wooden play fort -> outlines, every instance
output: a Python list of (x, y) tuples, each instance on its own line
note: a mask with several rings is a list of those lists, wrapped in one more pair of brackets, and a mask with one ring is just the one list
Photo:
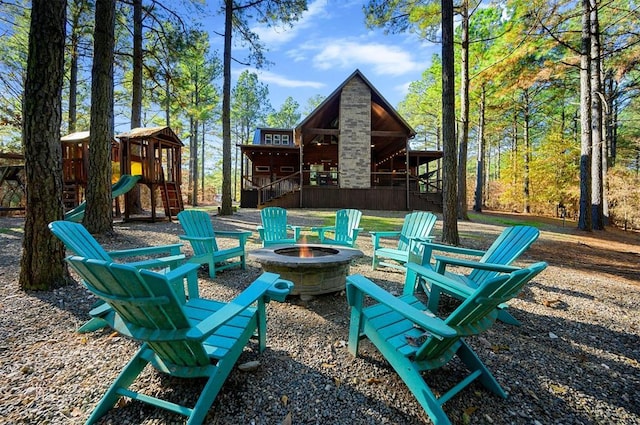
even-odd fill
[[(141, 176), (136, 184), (147, 186), (150, 199), (150, 215), (133, 215), (126, 206), (132, 205), (136, 191), (126, 191), (125, 196), (124, 220), (147, 220), (156, 221), (164, 218), (169, 220), (184, 208), (180, 187), (181, 183), (181, 151), (183, 144), (170, 127), (139, 128), (117, 135), (113, 142), (111, 151), (114, 183), (116, 184), (122, 176)], [(86, 190), (88, 170), (89, 132), (79, 132), (62, 137), (64, 194), (65, 209), (69, 210), (80, 207)], [(156, 192), (160, 193), (162, 206), (164, 207), (164, 217), (158, 216), (156, 210), (158, 205)]]

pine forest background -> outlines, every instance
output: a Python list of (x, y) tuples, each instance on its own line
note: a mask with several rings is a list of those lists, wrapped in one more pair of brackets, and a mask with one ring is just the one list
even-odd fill
[[(564, 206), (568, 218), (578, 219), (586, 165), (589, 169), (589, 188), (604, 217), (621, 228), (640, 229), (640, 8), (636, 1), (481, 1), (462, 0), (456, 3), (456, 90), (461, 91), (456, 106), (458, 145), (464, 206), (556, 216)], [(222, 115), (223, 57), (208, 44), (211, 37), (223, 36), (224, 29), (208, 34), (203, 21), (215, 2), (167, 0), (124, 0), (116, 2), (114, 78), (114, 119), (117, 128), (169, 125), (184, 142), (185, 191), (191, 204), (210, 203), (219, 199), (223, 178)], [(0, 152), (22, 152), (22, 106), (27, 64), (30, 1), (0, 0)], [(269, 104), (269, 86), (259, 81), (257, 74), (244, 71), (231, 89), (231, 114), (233, 197), (239, 201), (239, 156), (234, 145), (251, 142), (255, 127), (292, 128), (324, 99), (321, 94), (308, 99), (287, 98), (281, 106)], [(62, 135), (89, 129), (94, 13), (94, 1), (68, 0)], [(418, 133), (411, 143), (414, 149), (441, 149), (442, 57), (435, 55), (419, 81), (412, 82), (408, 95), (396, 108)], [(440, 2), (399, 0), (363, 2), (363, 15), (355, 18), (391, 32), (414, 32), (425, 39), (439, 42)], [(268, 66), (268, 53), (255, 36), (239, 40), (252, 46), (250, 57), (233, 57), (235, 63)], [(585, 53), (590, 57), (590, 120), (584, 121), (584, 62)], [(235, 18), (241, 29), (260, 17), (238, 14)], [(144, 73), (139, 96), (132, 84), (134, 72)], [(139, 126), (132, 118), (136, 100), (142, 109)], [(585, 40), (585, 9), (592, 35)], [(141, 51), (134, 44), (135, 34), (142, 34)], [(585, 128), (592, 137), (585, 147)], [(134, 65), (136, 57), (141, 57), (141, 70)]]

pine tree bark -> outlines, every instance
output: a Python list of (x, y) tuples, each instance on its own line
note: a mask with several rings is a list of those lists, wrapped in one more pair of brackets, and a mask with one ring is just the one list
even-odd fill
[(457, 184), (458, 188), (458, 218), (465, 220), (469, 220), (467, 198), (467, 162), (469, 127), (469, 21), (468, 0), (463, 0), (460, 8), (462, 17), (461, 26), (461, 60), (460, 105), (460, 120), (459, 141), (458, 146), (459, 150), (458, 159), (458, 180)]
[(232, 215), (231, 170), (231, 129), (230, 125), (231, 91), (231, 50), (232, 32), (233, 4), (233, 0), (225, 0), (225, 35), (223, 57), (223, 89), (222, 112), (223, 140), (223, 171), (221, 215)]
[(591, 42), (590, 37), (590, 0), (582, 0), (582, 33), (580, 79), (580, 106), (581, 140), (580, 177), (580, 192), (579, 211), (578, 228), (582, 230), (591, 231), (592, 227), (591, 190), (591, 163), (592, 159), (591, 112), (590, 51)]
[(476, 186), (474, 204), (474, 211), (481, 212), (483, 205), (483, 190), (485, 179), (485, 140), (484, 136), (485, 114), (485, 97), (486, 93), (484, 84), (481, 88), (481, 96), (479, 108), (478, 137), (477, 168), (476, 166)]
[(46, 290), (67, 284), (68, 276), (64, 261), (65, 247), (47, 228), (49, 222), (63, 219), (62, 184), (62, 153), (60, 141), (60, 128), (62, 121), (61, 101), (64, 71), (64, 57), (66, 0), (33, 0), (32, 4), (26, 79), (24, 89), (23, 116), (23, 134), (27, 191), (27, 204), (19, 285), (23, 290)]
[(524, 149), (523, 172), (523, 209), (524, 213), (529, 214), (530, 212), (530, 169), (531, 147), (530, 133), (531, 119), (530, 115), (531, 103), (529, 96), (529, 92), (525, 89), (524, 94), (524, 114), (523, 121), (524, 129), (523, 133)]
[(592, 136), (591, 191), (592, 221), (593, 230), (604, 230), (603, 203), (604, 194), (603, 175), (603, 147), (602, 116), (602, 98), (603, 94), (602, 85), (600, 60), (601, 49), (598, 16), (598, 3), (594, 0), (590, 0), (590, 38), (591, 48), (590, 55), (591, 101), (591, 132)]
[(113, 65), (115, 38), (114, 34), (115, 24), (115, 0), (97, 0), (95, 8), (94, 55), (92, 71), (90, 142), (89, 169), (88, 174), (86, 209), (83, 223), (89, 232), (96, 234), (111, 232), (113, 227), (111, 181), (112, 171), (110, 154), (114, 128), (113, 117)]
[(458, 203), (457, 190), (456, 149), (455, 120), (455, 81), (454, 58), (453, 0), (441, 0), (442, 14), (442, 135), (444, 156), (443, 157), (443, 242), (453, 245), (459, 245), (459, 238), (457, 222), (457, 207)]

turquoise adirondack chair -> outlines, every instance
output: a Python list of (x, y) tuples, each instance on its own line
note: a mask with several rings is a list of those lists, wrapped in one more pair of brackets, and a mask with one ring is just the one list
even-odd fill
[[(280, 244), (295, 244), (300, 237), (301, 227), (287, 224), (287, 213), (286, 209), (278, 207), (268, 207), (261, 210), (261, 215), (262, 225), (257, 227), (259, 234), (264, 246)], [(288, 235), (291, 230), (293, 232), (293, 236)]]
[[(318, 232), (318, 236), (322, 244), (327, 244), (342, 245), (350, 247), (354, 247), (358, 236), (362, 230), (359, 225), (362, 215), (361, 211), (354, 209), (341, 209), (336, 212), (335, 224), (332, 226), (314, 227), (310, 230)], [(333, 233), (334, 237), (330, 239), (326, 234), (329, 233)]]
[[(221, 271), (232, 267), (239, 266), (244, 270), (246, 267), (246, 257), (245, 246), (247, 239), (251, 236), (251, 232), (247, 231), (214, 231), (209, 214), (207, 212), (199, 210), (184, 210), (176, 215), (186, 235), (180, 235), (180, 239), (189, 241), (193, 250), (194, 255), (187, 261), (200, 264), (207, 264), (209, 268), (209, 274), (211, 278), (215, 278), (217, 271)], [(231, 238), (236, 239), (238, 243), (231, 248), (220, 249), (216, 240), (218, 237)], [(239, 260), (230, 262), (226, 261), (235, 258)]]
[[(146, 258), (144, 260), (128, 261), (126, 263), (137, 268), (160, 269), (169, 270), (174, 269), (184, 262), (185, 256), (180, 253), (182, 243), (111, 251), (106, 251), (85, 228), (82, 224), (70, 221), (53, 221), (47, 227), (63, 242), (67, 249), (75, 254), (83, 257), (107, 261), (114, 261), (133, 257)], [(101, 302), (88, 313), (92, 318), (78, 329), (78, 333), (90, 332), (104, 327), (108, 324), (101, 317), (111, 310), (108, 305)], [(191, 282), (191, 286), (195, 286), (195, 290), (197, 295), (197, 282)], [(147, 258), (152, 255), (155, 258)]]
[[(86, 423), (96, 423), (124, 396), (189, 417), (186, 424), (201, 424), (219, 391), (250, 338), (257, 332), (259, 351), (264, 351), (266, 344), (266, 303), (272, 300), (284, 301), (293, 286), (291, 282), (281, 280), (277, 274), (264, 273), (233, 300), (227, 303), (199, 298), (191, 299), (183, 303), (182, 296), (176, 293), (171, 278), (187, 279), (189, 275), (197, 277), (198, 264), (185, 264), (171, 272), (171, 276), (148, 270), (140, 270), (130, 266), (74, 256), (67, 258), (68, 262), (84, 280), (86, 287), (112, 307), (111, 313), (105, 317), (111, 327), (122, 335), (143, 342), (142, 346), (125, 367), (100, 401)], [(176, 404), (130, 388), (147, 364), (168, 375), (181, 378), (206, 378), (206, 383), (195, 405), (191, 407)]]
[[(437, 312), (441, 293), (463, 300), (470, 296), (474, 291), (488, 280), (502, 273), (509, 273), (519, 268), (509, 265), (514, 261), (536, 241), (539, 236), (539, 230), (531, 226), (513, 226), (505, 229), (486, 251), (463, 248), (431, 243), (424, 244), (424, 261), (430, 261), (431, 256), (436, 263), (432, 265), (436, 272), (450, 278), (440, 283), (435, 281), (425, 285), (425, 291), (429, 296), (428, 307), (430, 311)], [(519, 326), (519, 321), (506, 311), (507, 305), (502, 303), (499, 308), (500, 312), (498, 319), (503, 322)], [(432, 255), (437, 251), (461, 255), (481, 257), (478, 261), (442, 255)], [(471, 269), (468, 274), (449, 273), (446, 269), (447, 265)]]
[[(406, 263), (415, 258), (414, 262), (422, 262), (422, 244), (419, 242), (429, 242), (433, 240), (431, 234), (437, 218), (432, 212), (416, 211), (406, 215), (404, 221), (401, 231), (374, 231), (370, 232), (373, 244), (373, 252), (372, 269), (374, 270), (380, 265), (391, 267), (404, 270)], [(381, 238), (398, 238), (398, 243), (395, 248), (385, 247), (381, 246)], [(381, 258), (387, 260), (381, 262)], [(394, 262), (386, 261), (390, 260)]]
[[(494, 324), (497, 316), (497, 306), (518, 294), (522, 286), (547, 267), (546, 263), (542, 262), (506, 275), (501, 275), (488, 280), (447, 317), (443, 319), (438, 318), (421, 303), (414, 293), (418, 280), (447, 279), (429, 268), (408, 262), (403, 296), (396, 298), (374, 283), (361, 275), (352, 275), (347, 278), (346, 291), (351, 313), (348, 350), (357, 357), (359, 340), (366, 337), (374, 344), (403, 380), (435, 425), (448, 425), (452, 423), (441, 406), (477, 379), (489, 390), (500, 397), (507, 398), (506, 394), (489, 370), (464, 339), (483, 332)], [(446, 392), (437, 397), (424, 379), (429, 375), (423, 372), (442, 367), (454, 357), (458, 357), (471, 373)], [(364, 298), (372, 298), (378, 303), (365, 308)]]

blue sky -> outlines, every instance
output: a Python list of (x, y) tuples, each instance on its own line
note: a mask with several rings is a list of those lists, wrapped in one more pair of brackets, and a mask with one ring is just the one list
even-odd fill
[[(304, 110), (310, 97), (318, 94), (327, 96), (355, 70), (359, 69), (387, 100), (395, 107), (405, 96), (409, 83), (420, 79), (421, 74), (429, 65), (433, 53), (439, 53), (440, 47), (420, 41), (413, 34), (385, 35), (382, 29), (366, 29), (362, 9), (363, 1), (337, 0), (309, 0), (308, 9), (293, 28), (270, 28), (257, 26), (253, 28), (268, 49), (266, 56), (273, 64), (265, 69), (257, 70), (233, 63), (231, 76), (234, 80), (246, 68), (257, 73), (260, 81), (269, 86), (271, 104), (277, 110), (288, 96), (292, 96)], [(235, 46), (234, 57), (243, 58), (242, 51)], [(218, 37), (221, 46), (213, 45), (222, 52), (222, 40)]]

